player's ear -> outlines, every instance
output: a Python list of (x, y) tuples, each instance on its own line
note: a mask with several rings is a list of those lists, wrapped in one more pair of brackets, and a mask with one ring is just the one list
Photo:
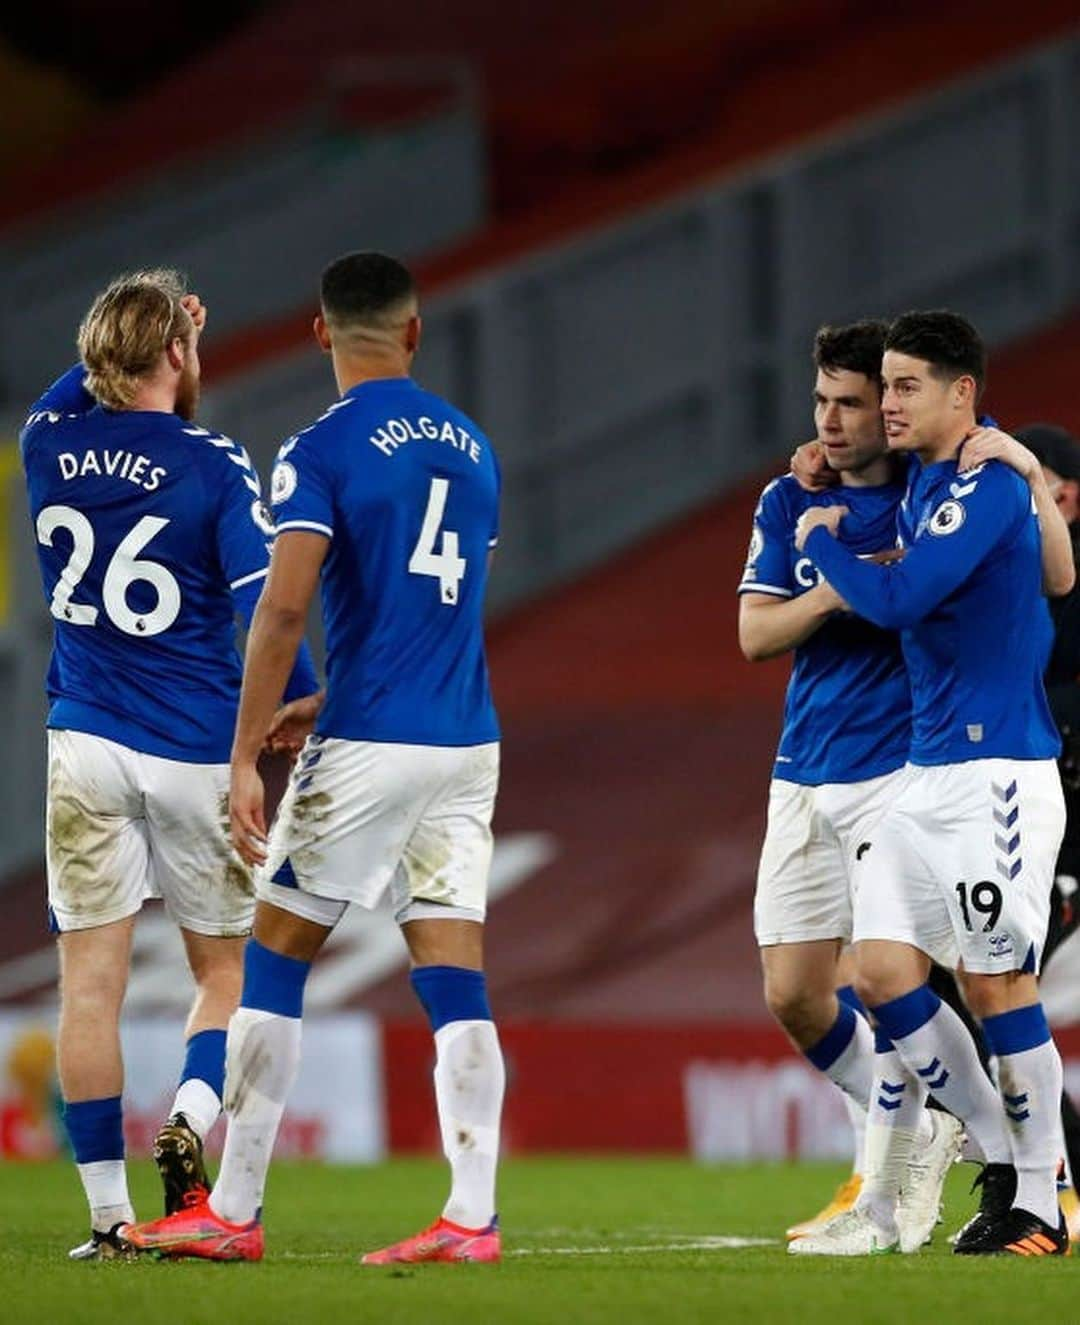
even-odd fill
[(329, 331), (324, 316), (320, 313), (315, 316), (313, 324), (313, 330), (315, 338), (321, 350), (326, 353), (330, 352), (332, 347)]
[(174, 337), (166, 346), (166, 357), (170, 366), (175, 372), (179, 372), (183, 369), (186, 356), (186, 346), (181, 337)]
[(960, 410), (974, 405), (977, 387), (974, 378), (968, 375), (962, 375), (953, 383), (954, 400), (955, 406)]
[(408, 354), (415, 354), (419, 347), (422, 330), (422, 320), (419, 315), (413, 315), (409, 319), (405, 329), (405, 346)]

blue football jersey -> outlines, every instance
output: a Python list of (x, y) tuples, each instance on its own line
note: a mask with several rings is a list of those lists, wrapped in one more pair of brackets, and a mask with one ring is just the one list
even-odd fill
[(489, 552), (498, 538), (499, 469), (491, 444), (472, 420), (407, 377), (367, 381), (347, 391), (319, 420), (282, 445), (274, 470), (272, 496), (278, 532), (312, 530), (331, 540), (320, 578), (327, 651), (327, 695), (316, 726), (319, 734), (346, 739), (459, 747), (498, 740), (499, 731), (490, 692), (483, 640), (483, 607)]
[(814, 562), (857, 613), (886, 628), (900, 629), (913, 695), (912, 763), (938, 766), (991, 757), (1042, 759), (1057, 756), (1061, 745), (1049, 711), (1042, 680), (1052, 641), (1052, 623), (1042, 588), (1041, 539), (1030, 490), (1016, 473), (997, 460), (962, 473), (953, 460), (912, 468), (898, 521), (900, 541), (907, 550), (904, 561), (883, 567), (860, 562), (824, 529), (813, 529), (804, 546)]
[[(785, 704), (783, 728), (773, 776), (806, 785), (861, 781), (891, 772), (903, 765), (909, 752), (911, 711), (910, 690), (897, 634), (877, 627), (855, 615), (836, 613), (796, 649)], [(874, 487), (841, 487), (815, 495), (804, 491), (790, 475), (771, 482), (763, 493), (755, 515), (749, 555), (738, 593), (763, 593), (782, 598), (799, 596), (820, 582), (810, 557), (794, 549), (793, 534), (798, 518), (809, 506), (847, 504), (852, 514), (843, 523), (843, 542), (857, 556), (895, 548), (897, 512), (904, 486), (896, 483)]]
[(83, 371), (77, 367), (60, 379), (35, 405), (21, 433), (21, 451), (44, 591), (54, 622), (54, 646), (48, 675), (49, 725), (96, 734), (145, 753), (195, 763), (228, 762), (242, 668), (235, 644), (235, 595), (247, 587), (259, 588), (268, 568), (272, 518), (261, 498), (259, 480), (244, 449), (230, 439), (160, 411), (112, 411), (98, 406), (82, 386)]

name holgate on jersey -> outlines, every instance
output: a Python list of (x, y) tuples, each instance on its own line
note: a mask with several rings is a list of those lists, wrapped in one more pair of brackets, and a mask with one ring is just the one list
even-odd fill
[(392, 456), (401, 445), (410, 441), (435, 441), (447, 443), (468, 455), (474, 463), (479, 463), (481, 456), (480, 444), (464, 429), (448, 420), (440, 424), (427, 416), (421, 416), (414, 421), (406, 417), (389, 419), (369, 436), (369, 441), (387, 456)]
[(124, 450), (101, 450), (87, 449), (81, 458), (73, 452), (62, 452), (57, 455), (57, 461), (61, 476), (65, 481), (88, 476), (116, 477), (128, 481), (148, 492), (156, 491), (168, 471), (164, 466), (152, 465), (151, 458)]

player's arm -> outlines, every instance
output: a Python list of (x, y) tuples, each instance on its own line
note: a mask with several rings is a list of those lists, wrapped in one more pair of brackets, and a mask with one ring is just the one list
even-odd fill
[(327, 537), (319, 533), (296, 530), (280, 533), (275, 541), (270, 569), (251, 624), (246, 649), (243, 684), (231, 759), (230, 809), (233, 840), (243, 859), (254, 866), (265, 859), (266, 827), (264, 813), (264, 789), (256, 765), (294, 663), (304, 632), (308, 609), (317, 586), (320, 570), (330, 544)]
[(1053, 598), (1070, 593), (1076, 582), (1076, 572), (1071, 538), (1069, 528), (1050, 491), (1041, 465), (1030, 449), (1008, 434), (996, 428), (982, 427), (965, 440), (958, 462), (964, 470), (973, 469), (993, 459), (1002, 461), (1022, 477), (1030, 488), (1039, 525), (1041, 539), (1044, 593)]
[(810, 638), (834, 612), (845, 610), (846, 604), (829, 584), (821, 584), (796, 597), (785, 599), (768, 594), (745, 591), (740, 595), (738, 629), (740, 647), (747, 660), (753, 662), (767, 660), (794, 649)]
[[(292, 670), (284, 688), (283, 703), (288, 705), (295, 701), (313, 698), (320, 690), (311, 649), (306, 639), (301, 639)], [(243, 577), (238, 585), (230, 586), (234, 609), (246, 629), (250, 628), (266, 576)]]
[(929, 529), (918, 537), (901, 561), (886, 566), (859, 559), (835, 538), (841, 518), (849, 512), (844, 506), (812, 507), (801, 516), (796, 528), (795, 545), (806, 552), (819, 570), (858, 615), (886, 629), (904, 629), (923, 619), (966, 580), (1004, 534), (1010, 522), (1001, 504), (1009, 499), (991, 472), (969, 483), (963, 497), (944, 500), (929, 522)]
[(86, 369), (81, 363), (75, 365), (49, 386), (33, 405), (29, 413), (29, 421), (42, 414), (76, 414), (88, 412), (97, 403), (85, 385)]

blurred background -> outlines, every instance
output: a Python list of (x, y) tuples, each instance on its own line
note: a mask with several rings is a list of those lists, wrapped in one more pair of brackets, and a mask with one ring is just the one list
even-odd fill
[[(75, 359), (75, 329), (94, 292), (118, 272), (146, 265), (180, 265), (208, 305), (203, 420), (245, 443), (266, 479), (277, 445), (333, 399), (333, 378), (309, 337), (320, 268), (348, 248), (384, 248), (413, 264), (425, 295), (425, 338), (416, 376), (474, 416), (497, 443), (505, 477), (503, 536), (492, 584), (490, 658), (506, 738), (488, 941), (491, 996), (508, 1055), (507, 1150), (673, 1150), (709, 1159), (838, 1155), (848, 1147), (841, 1097), (795, 1058), (767, 1019), (751, 925), (752, 889), (787, 663), (746, 665), (736, 647), (734, 596), (758, 489), (812, 433), (810, 341), (818, 324), (946, 304), (974, 319), (993, 347), (987, 407), (1008, 427), (1043, 419), (1080, 431), (1080, 38), (1075, 0), (998, 4), (911, 0), (899, 11), (840, 0), (366, 0), (222, 0), (200, 21), (136, 0), (53, 0), (0, 15), (0, 272), (0, 677), (10, 750), (0, 767), (0, 1154), (25, 1157), (55, 1152), (52, 1042), (56, 962), (46, 927), (42, 855), (44, 677), (49, 641), (14, 437), (30, 402)], [(404, 949), (388, 915), (354, 913), (342, 924), (310, 980), (303, 1069), (280, 1144), (281, 1153), (359, 1159), (437, 1148), (429, 1033), (405, 981)], [(188, 983), (177, 940), (156, 903), (141, 918), (126, 1013), (131, 1151), (144, 1154), (178, 1074)], [(1067, 945), (1048, 974), (1047, 994), (1074, 1087), (1080, 1078), (1080, 968)]]

